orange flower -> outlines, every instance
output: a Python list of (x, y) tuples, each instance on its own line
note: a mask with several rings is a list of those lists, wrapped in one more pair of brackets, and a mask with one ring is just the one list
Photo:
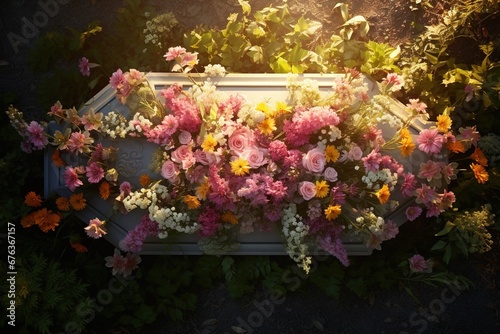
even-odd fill
[(222, 221), (230, 223), (230, 224), (234, 225), (238, 224), (238, 220), (236, 216), (231, 212), (230, 211), (226, 211), (221, 217)]
[(142, 187), (145, 187), (151, 183), (151, 179), (149, 175), (145, 173), (141, 175), (140, 174), (139, 181)]
[(21, 224), (24, 228), (28, 228), (36, 224), (36, 222), (34, 218), (34, 212), (33, 212), (28, 215), (23, 217), (22, 218), (20, 222)]
[(341, 213), (341, 206), (339, 205), (329, 205), (329, 206), (324, 212), (327, 219), (330, 220), (336, 219)]
[(42, 202), (41, 196), (36, 194), (35, 192), (31, 191), (25, 197), (25, 204), (31, 207), (37, 207), (41, 206)]
[(88, 252), (88, 250), (84, 245), (79, 242), (75, 243), (72, 243), (70, 244), (72, 248), (73, 248), (78, 252), (82, 253), (84, 252)]
[(58, 209), (58, 210), (63, 211), (69, 211), (70, 209), (70, 207), (68, 199), (64, 197), (58, 197), (55, 202)]
[(77, 211), (83, 210), (86, 206), (86, 199), (83, 198), (83, 193), (77, 193), (79, 194), (74, 194), (70, 196), (69, 202), (70, 202), (72, 208)]
[(100, 184), (99, 189), (99, 193), (102, 199), (106, 200), (109, 198), (110, 194), (110, 184), (106, 181), (104, 181)]
[(204, 182), (197, 187), (196, 191), (197, 197), (201, 200), (207, 199), (206, 198), (210, 190), (210, 185), (208, 181), (208, 179), (206, 179), (205, 182)]
[(186, 197), (185, 195), (183, 202), (187, 205), (189, 209), (195, 209), (199, 207), (200, 206), (200, 202), (196, 196), (188, 195)]
[(380, 190), (375, 193), (380, 203), (383, 204), (387, 203), (391, 194), (387, 184), (384, 184)]
[(465, 152), (465, 148), (462, 142), (458, 141), (453, 142), (449, 141), (448, 141), (446, 145), (448, 149), (449, 150), (454, 153), (463, 153)]
[(488, 161), (481, 149), (476, 147), (474, 152), (473, 153), (470, 157), (471, 158), (481, 165), (485, 167), (488, 165)]
[(487, 171), (486, 171), (484, 167), (478, 164), (472, 163), (470, 166), (474, 174), (474, 175), (478, 182), (483, 184), (489, 180), (489, 175)]
[(46, 233), (50, 230), (54, 231), (56, 226), (58, 226), (61, 219), (61, 216), (45, 208), (42, 209), (35, 212), (34, 211), (33, 219), (35, 220), (35, 224), (39, 226), (42, 231)]
[(412, 136), (408, 137), (403, 137), (399, 146), (402, 157), (407, 157), (411, 155), (416, 147), (411, 137)]
[(60, 154), (60, 150), (56, 149), (52, 156), (52, 160), (53, 164), (57, 167), (62, 167), (66, 165), (66, 164), (62, 158), (61, 158)]

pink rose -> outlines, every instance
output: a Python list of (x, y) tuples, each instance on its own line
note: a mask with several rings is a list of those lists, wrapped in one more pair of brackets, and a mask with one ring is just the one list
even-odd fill
[(178, 169), (177, 167), (172, 161), (168, 160), (163, 165), (161, 171), (161, 175), (166, 179), (173, 183), (175, 183), (178, 179)]
[(302, 163), (303, 167), (307, 169), (309, 171), (315, 173), (320, 173), (323, 171), (325, 164), (325, 159), (324, 152), (318, 148), (315, 148), (311, 150), (304, 156), (303, 155)]
[(187, 169), (191, 167), (196, 161), (196, 160), (190, 147), (186, 145), (182, 145), (174, 151), (172, 152), (171, 156), (173, 161), (181, 164), (183, 169)]
[(254, 145), (255, 140), (253, 132), (247, 127), (242, 127), (242, 128), (235, 130), (231, 135), (228, 140), (228, 145), (230, 149), (232, 154), (239, 156), (243, 151), (249, 147)]
[(353, 160), (357, 161), (361, 159), (363, 155), (363, 153), (359, 146), (355, 145), (353, 145), (350, 150), (348, 154), (348, 158), (351, 160)]
[(338, 180), (338, 175), (337, 171), (333, 168), (331, 167), (327, 167), (324, 172), (323, 174), (326, 180), (332, 182), (334, 182)]
[(199, 149), (195, 151), (194, 154), (196, 161), (206, 166), (216, 162), (216, 158), (215, 157), (212, 153), (203, 151)]
[(298, 187), (299, 192), (305, 200), (309, 200), (315, 197), (316, 193), (316, 187), (314, 183), (308, 181), (304, 181), (299, 183), (299, 189)]
[(241, 157), (247, 161), (251, 167), (252, 168), (258, 168), (262, 166), (267, 163), (267, 159), (265, 158), (266, 152), (266, 150), (253, 147), (248, 147), (250, 148), (245, 149), (240, 156)]
[(192, 139), (191, 133), (187, 131), (182, 131), (179, 135), (178, 140), (179, 138), (179, 142), (183, 145), (186, 145), (190, 143)]

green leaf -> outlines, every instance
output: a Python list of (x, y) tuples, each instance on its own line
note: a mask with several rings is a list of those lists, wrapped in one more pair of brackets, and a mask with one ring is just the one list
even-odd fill
[(248, 53), (249, 57), (253, 60), (254, 63), (259, 64), (264, 64), (265, 61), (264, 56), (264, 52), (262, 47), (260, 46), (253, 46), (249, 49)]
[(248, 1), (240, 0), (238, 0), (239, 4), (242, 8), (243, 13), (247, 15), (249, 15), (251, 11), (251, 7)]
[(225, 256), (221, 263), (221, 264), (226, 281), (231, 281), (234, 275), (235, 271), (233, 267), (234, 261), (234, 259), (230, 256)]
[(292, 69), (290, 64), (282, 57), (278, 57), (276, 61), (270, 64), (270, 66), (275, 73), (290, 73)]
[(450, 221), (448, 221), (442, 230), (436, 234), (434, 235), (437, 236), (442, 236), (448, 234), (456, 225)]
[(88, 87), (91, 89), (94, 89), (102, 76), (103, 75), (100, 75), (98, 76), (88, 83)]
[(445, 252), (443, 256), (443, 260), (444, 260), (446, 264), (449, 264), (449, 262), (451, 258), (452, 252), (452, 248), (451, 244), (448, 244), (445, 249)]
[(447, 244), (448, 243), (442, 240), (440, 240), (434, 244), (434, 246), (430, 249), (433, 250), (440, 250), (444, 248)]

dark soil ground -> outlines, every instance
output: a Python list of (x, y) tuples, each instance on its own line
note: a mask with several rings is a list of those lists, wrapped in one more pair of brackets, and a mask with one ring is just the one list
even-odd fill
[[(289, 293), (278, 303), (266, 303), (267, 297), (258, 292), (242, 300), (232, 300), (223, 284), (212, 290), (199, 292), (200, 308), (187, 317), (187, 321), (181, 324), (173, 324), (167, 319), (157, 322), (151, 334), (190, 333), (241, 333), (269, 333), (437, 333), (500, 333), (499, 261), (500, 257), (498, 236), (495, 249), (490, 254), (480, 257), (473, 257), (457, 268), (457, 272), (471, 279), (475, 285), (472, 290), (451, 292), (445, 288), (432, 288), (422, 285), (414, 285), (421, 304), (417, 304), (406, 292), (396, 289), (378, 293), (372, 304), (348, 294), (339, 301), (332, 300), (311, 284), (306, 284), (304, 289)], [(26, 20), (32, 20), (42, 9), (37, 1), (17, 0), (4, 3), (0, 12), (0, 36), (1, 40), (0, 67), (0, 93), (9, 92), (18, 96), (18, 107), (29, 115), (42, 115), (33, 91), (41, 79), (27, 67), (28, 52), (38, 35), (54, 30), (63, 30), (68, 26), (84, 29), (90, 20), (101, 20), (105, 29), (111, 27), (116, 10), (123, 5), (121, 1), (95, 1), (58, 0), (60, 4), (57, 12), (40, 25), (37, 32), (26, 31), (21, 43), (15, 45), (8, 38), (10, 32), (22, 36)], [(350, 10), (353, 15), (363, 15), (370, 23), (370, 35), (372, 39), (394, 45), (401, 45), (412, 40), (414, 32), (436, 19), (444, 6), (436, 5), (433, 14), (422, 15), (422, 11), (411, 11), (410, 6), (417, 6), (414, 0), (349, 0)], [(228, 14), (238, 10), (237, 1), (229, 0), (158, 0), (150, 2), (163, 11), (172, 11), (182, 23), (189, 27), (200, 23), (223, 26)], [(333, 14), (334, 0), (289, 0), (288, 4), (293, 11), (324, 22), (326, 32), (335, 25)], [(255, 9), (270, 5), (269, 1), (257, 0), (250, 2)], [(115, 333), (134, 333), (129, 329), (117, 328)], [(272, 1), (276, 6), (282, 1)]]

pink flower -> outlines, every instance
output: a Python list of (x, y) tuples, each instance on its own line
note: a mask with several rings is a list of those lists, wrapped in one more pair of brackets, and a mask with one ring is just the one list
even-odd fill
[(350, 263), (347, 254), (347, 252), (339, 236), (335, 236), (333, 240), (331, 236), (329, 235), (319, 239), (319, 243), (320, 247), (334, 256), (345, 266), (348, 267)]
[(303, 155), (302, 163), (303, 167), (307, 169), (309, 171), (315, 173), (319, 173), (323, 172), (325, 165), (326, 162), (324, 153), (321, 149), (317, 148), (308, 151), (306, 155), (304, 157)]
[(334, 182), (338, 180), (338, 174), (336, 170), (332, 167), (327, 167), (324, 171), (323, 175), (327, 181)]
[(161, 175), (172, 183), (176, 183), (179, 178), (178, 175), (178, 168), (175, 164), (175, 163), (170, 160), (167, 160), (163, 165), (161, 171)]
[(104, 176), (104, 171), (102, 167), (96, 162), (92, 162), (90, 165), (86, 166), (86, 174), (87, 178), (90, 183), (98, 183)]
[(445, 189), (444, 188), (443, 194), (439, 195), (440, 199), (441, 199), (441, 203), (440, 203), (442, 208), (451, 208), (456, 200), (455, 194), (451, 191), (449, 192)]
[(121, 183), (119, 188), (121, 196), (124, 197), (128, 196), (131, 192), (132, 188), (130, 183), (127, 181), (125, 181)]
[(104, 265), (107, 267), (112, 268), (112, 273), (113, 275), (122, 274), (124, 270), (126, 262), (127, 262), (126, 258), (122, 256), (120, 251), (119, 250), (115, 248), (113, 256), (109, 256), (105, 257), (106, 264)]
[(138, 265), (142, 260), (138, 254), (136, 253), (127, 253), (126, 258), (126, 262), (123, 271), (123, 277), (126, 277), (131, 275), (132, 271), (138, 268)]
[(385, 222), (382, 228), (383, 234), (382, 232), (382, 237), (384, 241), (387, 240), (394, 239), (399, 232), (398, 226), (391, 221), (386, 221), (388, 222)]
[(428, 154), (432, 154), (439, 153), (442, 147), (443, 140), (443, 136), (439, 134), (437, 129), (435, 128), (433, 129), (426, 129), (422, 130), (417, 139), (418, 144), (418, 148), (422, 151)]
[(371, 171), (375, 172), (378, 171), (380, 164), (382, 156), (381, 155), (376, 148), (366, 156), (362, 158), (366, 171)]
[(352, 145), (349, 151), (347, 156), (349, 160), (357, 161), (361, 159), (363, 155), (363, 153), (360, 147), (356, 145)]
[(186, 131), (181, 131), (181, 132), (178, 137), (180, 144), (184, 145), (188, 145), (192, 140), (192, 136), (190, 132)]
[(421, 208), (418, 206), (410, 206), (412, 207), (408, 207), (405, 213), (406, 213), (406, 217), (407, 217), (409, 221), (413, 221), (418, 217), (420, 216), (422, 212), (422, 208)]
[(196, 161), (206, 166), (212, 164), (216, 161), (216, 157), (211, 153), (210, 152), (206, 152), (200, 149), (199, 149), (195, 151), (194, 154)]
[(107, 233), (104, 227), (105, 221), (101, 221), (100, 219), (96, 218), (91, 220), (90, 219), (88, 226), (84, 228), (88, 236), (97, 239), (101, 238), (103, 235), (107, 234)]
[(403, 87), (404, 81), (402, 77), (395, 73), (388, 73), (386, 77), (386, 78), (383, 79), (383, 83), (385, 83), (390, 91), (395, 92), (399, 90)]
[(416, 202), (420, 204), (422, 203), (427, 206), (429, 204), (433, 202), (437, 199), (437, 195), (435, 190), (424, 184), (422, 184), (421, 188), (417, 188), (416, 191)]
[(186, 52), (186, 49), (182, 47), (178, 46), (174, 47), (170, 47), (167, 52), (164, 56), (166, 61), (170, 61), (175, 59), (178, 57), (179, 57)]
[(415, 273), (425, 272), (428, 273), (432, 272), (432, 262), (431, 260), (427, 260), (422, 256), (418, 254), (415, 255), (408, 259), (410, 268), (411, 271)]
[(68, 148), (69, 151), (76, 154), (80, 153), (87, 152), (89, 151), (88, 146), (89, 145), (94, 141), (92, 137), (90, 137), (90, 135), (88, 131), (84, 131), (83, 133), (81, 132), (72, 132), (67, 144)]
[(172, 152), (171, 157), (172, 161), (181, 164), (182, 168), (185, 170), (189, 169), (189, 168), (195, 164), (196, 160), (190, 146), (184, 145), (180, 145), (176, 150)]
[(31, 121), (29, 125), (28, 125), (26, 129), (28, 134), (28, 139), (31, 144), (36, 148), (39, 149), (43, 149), (48, 144), (48, 140), (44, 135), (43, 131), (44, 131), (43, 127), (38, 123), (35, 121)]
[(76, 169), (70, 166), (66, 166), (63, 177), (64, 177), (65, 184), (67, 188), (69, 188), (73, 193), (76, 188), (77, 187), (83, 185), (83, 182), (80, 180)]
[(406, 104), (407, 107), (414, 110), (425, 119), (428, 120), (429, 116), (426, 110), (427, 106), (425, 103), (419, 101), (419, 99), (409, 99), (410, 104)]
[(402, 184), (401, 185), (401, 189), (403, 196), (408, 197), (412, 196), (414, 190), (415, 190), (417, 183), (415, 179), (415, 175), (414, 175), (410, 173), (407, 173), (403, 175), (404, 180)]
[(307, 181), (303, 181), (299, 183), (299, 189), (298, 187), (299, 192), (305, 200), (309, 200), (315, 197), (316, 193), (316, 187), (314, 183)]
[(419, 172), (418, 177), (426, 179), (429, 183), (432, 179), (440, 179), (441, 177), (441, 164), (437, 162), (431, 161), (433, 160), (428, 160), (427, 162), (423, 163), (420, 164), (420, 168)]
[(79, 62), (79, 69), (82, 75), (85, 76), (90, 76), (90, 70), (89, 61), (86, 57), (82, 57)]
[(250, 147), (254, 146), (255, 142), (255, 138), (253, 132), (249, 128), (245, 127), (241, 127), (241, 128), (234, 131), (229, 138), (227, 142), (232, 154), (236, 156), (240, 156), (243, 152), (245, 150)]
[(258, 148), (254, 147), (249, 147), (242, 152), (240, 156), (248, 162), (251, 168), (258, 168), (262, 166), (267, 163), (266, 154), (267, 152), (263, 149)]
[(109, 82), (112, 87), (116, 90), (120, 89), (124, 84), (125, 83), (125, 79), (123, 73), (121, 69), (119, 69), (115, 72), (114, 72), (110, 78)]

